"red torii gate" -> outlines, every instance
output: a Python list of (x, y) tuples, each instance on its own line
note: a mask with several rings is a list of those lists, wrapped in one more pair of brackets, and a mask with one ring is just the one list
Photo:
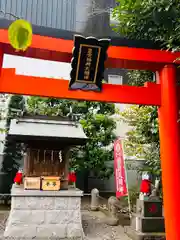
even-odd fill
[[(115, 46), (111, 46), (108, 51), (108, 59), (106, 62), (106, 67), (111, 68), (144, 69), (153, 71), (157, 73), (158, 83), (147, 83), (144, 87), (126, 86), (106, 84), (103, 85), (103, 91), (100, 93), (94, 92), (72, 91), (68, 90), (68, 81), (64, 80), (18, 75), (15, 74), (15, 69), (2, 69), (0, 79), (0, 93), (8, 93), (28, 95), (36, 95), (59, 98), (98, 101), (135, 104), (150, 105), (155, 105), (159, 107), (159, 121), (161, 156), (162, 175), (165, 216), (166, 240), (180, 240), (180, 149), (180, 135), (178, 119), (178, 102), (180, 102), (180, 88), (177, 87), (176, 74), (176, 67), (175, 63), (180, 54), (166, 51), (138, 48), (134, 48)], [(4, 53), (57, 61), (64, 62), (70, 62), (72, 55), (73, 41), (57, 38), (48, 37), (37, 35), (33, 35), (33, 41), (31, 47), (24, 53), (17, 53), (11, 47), (8, 42), (8, 35), (6, 29), (0, 29), (0, 62), (2, 67), (3, 57)]]

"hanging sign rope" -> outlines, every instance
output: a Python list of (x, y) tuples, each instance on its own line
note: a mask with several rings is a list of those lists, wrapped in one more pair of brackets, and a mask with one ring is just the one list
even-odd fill
[(32, 39), (32, 25), (27, 21), (23, 19), (18, 19), (11, 24), (8, 29), (8, 35), (9, 41), (12, 47), (17, 51), (26, 51), (29, 46), (31, 45)]

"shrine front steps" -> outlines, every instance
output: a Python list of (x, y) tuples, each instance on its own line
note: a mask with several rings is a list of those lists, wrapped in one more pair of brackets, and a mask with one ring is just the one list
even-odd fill
[(34, 239), (41, 240), (52, 239), (67, 240), (72, 239), (76, 240), (80, 240), (84, 239), (84, 235), (82, 226), (81, 215), (81, 198), (83, 194), (79, 189), (74, 190), (50, 191), (26, 190), (13, 186), (11, 195), (12, 195), (11, 209), (4, 234), (4, 238), (8, 240), (12, 239), (15, 240), (20, 240), (18, 239), (27, 240)]

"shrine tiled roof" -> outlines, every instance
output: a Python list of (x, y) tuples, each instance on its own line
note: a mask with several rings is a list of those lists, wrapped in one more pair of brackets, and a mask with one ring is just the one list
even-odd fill
[(39, 118), (22, 118), (18, 119), (12, 119), (11, 122), (8, 136), (13, 139), (16, 140), (21, 140), (22, 142), (26, 141), (30, 139), (30, 141), (40, 139), (38, 140), (48, 139), (53, 141), (56, 140), (56, 141), (69, 140), (73, 143), (74, 142), (72, 141), (81, 143), (86, 142), (87, 138), (80, 123), (74, 121), (68, 120), (52, 120)]

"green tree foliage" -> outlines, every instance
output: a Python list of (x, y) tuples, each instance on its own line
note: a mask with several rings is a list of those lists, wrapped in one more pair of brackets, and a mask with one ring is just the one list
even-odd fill
[(24, 97), (22, 96), (17, 95), (13, 95), (10, 100), (9, 102), (8, 109), (8, 113), (6, 123), (6, 128), (7, 134), (5, 140), (4, 152), (2, 167), (1, 171), (5, 173), (4, 178), (2, 181), (4, 182), (4, 188), (3, 192), (10, 192), (11, 187), (15, 175), (22, 162), (22, 145), (19, 143), (13, 142), (9, 140), (8, 135), (9, 128), (11, 119), (12, 119), (16, 117), (23, 112), (25, 104)]
[(167, 49), (179, 50), (180, 32), (180, 7), (179, 0), (117, 0), (118, 6), (114, 9), (113, 16), (117, 19), (119, 23), (115, 30), (128, 38), (131, 39), (152, 40), (163, 44), (161, 45)]
[(146, 106), (142, 107), (135, 105), (137, 106), (132, 106), (124, 110), (121, 114), (122, 118), (131, 128), (127, 134), (127, 138), (124, 145), (126, 154), (130, 156), (135, 156), (139, 159), (145, 159), (144, 167), (138, 170), (145, 170), (151, 172), (155, 176), (160, 176), (161, 172), (160, 163), (159, 158), (160, 160), (159, 151), (159, 130), (158, 125), (157, 112), (155, 108), (150, 106)]
[[(123, 120), (133, 128), (127, 133), (127, 138), (125, 141), (125, 151), (127, 155), (131, 156), (135, 156), (138, 158), (143, 158), (145, 161), (143, 167), (137, 170), (143, 171), (147, 171), (151, 172), (153, 176), (160, 177), (161, 173), (160, 158), (159, 132), (158, 118), (157, 111), (157, 107), (151, 106), (137, 106), (137, 105), (126, 109), (122, 114)], [(134, 86), (142, 86), (146, 82), (154, 82), (155, 78), (153, 73), (149, 71), (144, 71), (134, 70), (128, 72), (129, 84)]]
[[(133, 128), (128, 132), (125, 144), (126, 148), (125, 149), (127, 155), (134, 156), (138, 158), (142, 158), (145, 160), (143, 168), (137, 169), (140, 171), (149, 171), (153, 176), (160, 177), (161, 175), (160, 156), (159, 133), (158, 117), (157, 112), (157, 107), (151, 106), (133, 106), (122, 112), (123, 120), (129, 124)], [(147, 71), (132, 70), (127, 73), (129, 80), (129, 84), (135, 86), (143, 86), (145, 82), (154, 82), (155, 80), (154, 73)]]
[(81, 147), (77, 147), (72, 150), (72, 164), (74, 168), (78, 171), (85, 169), (89, 175), (90, 172), (96, 176), (102, 178), (107, 178), (111, 176), (112, 172), (112, 168), (107, 167), (106, 162), (113, 160), (113, 153), (112, 148), (108, 148), (115, 138), (114, 131), (116, 125), (114, 121), (111, 117), (115, 112), (115, 108), (114, 104), (101, 103), (84, 101), (78, 101), (62, 100), (49, 98), (33, 97), (29, 97), (27, 101), (27, 111), (32, 114), (52, 116), (60, 116), (64, 117), (72, 115), (71, 111), (72, 109), (73, 114), (77, 119), (81, 123), (86, 135), (90, 140), (86, 145)]
[(155, 80), (154, 74), (152, 72), (148, 71), (130, 70), (132, 71), (128, 71), (127, 74), (129, 82), (130, 85), (135, 86), (143, 86), (145, 82), (154, 82)]
[[(117, 0), (117, 6), (113, 12), (114, 18), (118, 19), (118, 25), (114, 26), (114, 30), (129, 39), (138, 40), (151, 40), (159, 44), (163, 48), (174, 51), (179, 50), (180, 34), (180, 7), (179, 0)], [(160, 175), (161, 171), (159, 157), (159, 141), (158, 126), (157, 111), (156, 107), (136, 106), (137, 107), (132, 107), (128, 110), (125, 110), (123, 118), (127, 122), (132, 126), (132, 130), (128, 134), (126, 144), (126, 150), (128, 154), (133, 154), (138, 157), (142, 157), (146, 159), (145, 168), (147, 168), (156, 175)], [(142, 86), (147, 81), (153, 81), (155, 80), (153, 72), (134, 70), (128, 72), (129, 84), (132, 85)]]

